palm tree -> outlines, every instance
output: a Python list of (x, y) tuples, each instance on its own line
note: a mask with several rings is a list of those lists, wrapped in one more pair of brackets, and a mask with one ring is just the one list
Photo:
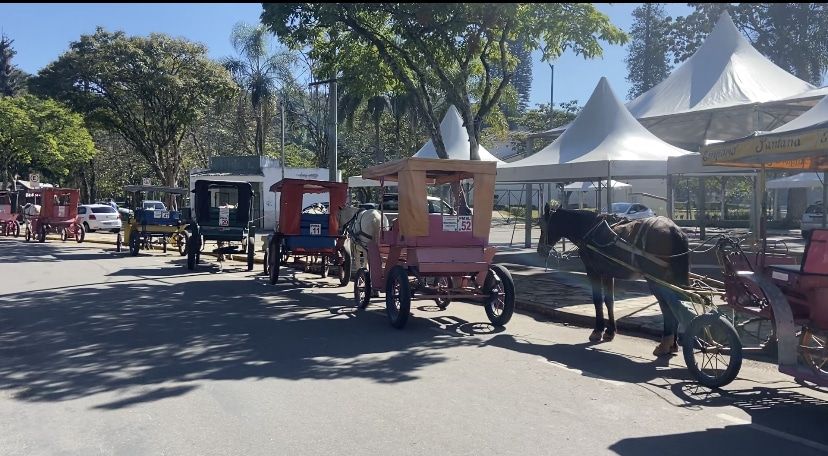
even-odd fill
[(256, 123), (255, 142), (255, 148), (257, 155), (263, 155), (267, 114), (266, 110), (272, 106), (278, 90), (280, 83), (290, 78), (291, 68), (295, 60), (295, 56), (287, 50), (281, 50), (275, 53), (271, 52), (271, 36), (263, 25), (252, 26), (242, 22), (235, 25), (231, 35), (231, 43), (239, 57), (227, 57), (222, 60), (223, 65), (228, 69), (239, 86), (246, 91), (249, 97)]

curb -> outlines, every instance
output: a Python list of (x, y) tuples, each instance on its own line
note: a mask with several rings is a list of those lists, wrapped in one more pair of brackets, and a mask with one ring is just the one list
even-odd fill
[[(548, 317), (553, 321), (567, 323), (579, 327), (590, 328), (594, 328), (594, 317), (564, 311), (536, 302), (515, 300), (515, 308), (529, 313), (542, 315)], [(623, 319), (618, 319), (616, 323), (617, 330), (623, 334), (628, 335), (641, 335), (661, 338), (661, 331), (640, 324), (629, 322)]]
[[(83, 243), (107, 245), (115, 246), (116, 242), (111, 241), (93, 240), (84, 240)], [(225, 257), (228, 258), (232, 261), (246, 261), (246, 256), (235, 255), (242, 259), (236, 259), (234, 255), (229, 254), (225, 254)], [(254, 258), (254, 264), (263, 264), (264, 262), (263, 258)], [(216, 254), (209, 252), (202, 252), (202, 255), (216, 256)], [(124, 249), (128, 250), (128, 246), (124, 246), (122, 243), (122, 254), (124, 251)]]

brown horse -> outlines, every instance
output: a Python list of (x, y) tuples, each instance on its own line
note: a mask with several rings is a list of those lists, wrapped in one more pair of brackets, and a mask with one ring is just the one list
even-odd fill
[[(670, 306), (670, 300), (673, 305), (678, 305), (676, 293), (654, 281), (650, 277), (675, 285), (687, 285), (689, 281), (689, 253), (687, 236), (673, 221), (665, 217), (654, 217), (636, 220), (621, 219), (584, 210), (551, 209), (547, 204), (544, 210), (541, 241), (552, 247), (564, 236), (579, 247), (579, 255), (584, 265), (592, 288), (596, 317), (595, 327), (590, 336), (590, 341), (596, 342), (600, 340), (608, 341), (614, 338), (616, 331), (614, 312), (614, 279), (633, 280), (644, 277), (658, 302), (664, 317), (664, 325), (662, 341), (653, 353), (657, 356), (666, 355), (677, 351), (676, 340), (678, 321)], [(605, 325), (602, 301), (607, 308), (609, 322)], [(621, 264), (603, 255), (620, 260)], [(636, 253), (647, 252), (647, 257)], [(601, 254), (591, 249), (597, 248)]]

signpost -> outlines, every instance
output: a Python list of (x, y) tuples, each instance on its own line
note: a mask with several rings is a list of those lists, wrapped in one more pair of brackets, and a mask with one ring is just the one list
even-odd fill
[(29, 180), (32, 188), (38, 188), (40, 187), (40, 183), (39, 176), (38, 174), (30, 174), (29, 176)]
[(151, 178), (142, 178), (142, 185), (145, 186), (150, 186), (152, 185), (151, 180)]

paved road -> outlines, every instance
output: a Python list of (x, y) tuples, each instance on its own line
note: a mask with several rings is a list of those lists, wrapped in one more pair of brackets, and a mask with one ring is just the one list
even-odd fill
[(305, 274), (276, 286), (267, 285), (260, 274), (243, 271), (241, 263), (206, 265), (193, 274), (186, 271), (180, 258), (155, 254), (128, 257), (95, 246), (59, 243), (31, 244), (0, 238), (0, 455), (78, 454), (250, 454), (520, 454), (622, 454), (822, 454), (828, 447), (824, 426), (828, 417), (828, 394), (801, 387), (763, 363), (745, 362), (740, 379), (719, 393), (695, 386), (678, 356), (668, 364), (651, 360), (652, 341), (622, 336), (608, 344), (586, 345), (588, 331), (517, 314), (505, 330), (493, 331), (480, 307), (455, 302), (443, 313), (427, 302), (418, 302), (408, 326), (402, 331), (390, 328), (378, 303), (360, 314), (349, 309), (350, 290), (334, 287), (333, 279), (321, 286)]

